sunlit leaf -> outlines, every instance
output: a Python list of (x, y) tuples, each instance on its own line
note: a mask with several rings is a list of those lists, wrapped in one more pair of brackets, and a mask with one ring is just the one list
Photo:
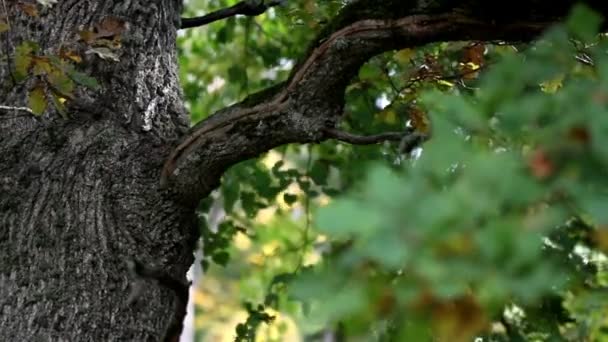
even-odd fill
[(28, 41), (24, 41), (16, 47), (15, 52), (14, 61), (15, 59), (15, 76), (20, 80), (26, 78), (32, 65), (32, 61), (33, 53), (37, 52), (39, 46), (34, 42)]
[(394, 58), (401, 63), (405, 64), (409, 62), (415, 54), (415, 50), (410, 48), (405, 48), (407, 49), (402, 49), (398, 51), (394, 54)]
[(39, 115), (43, 114), (47, 107), (47, 101), (45, 93), (43, 87), (39, 85), (30, 90), (28, 96), (28, 104), (30, 108), (34, 114)]

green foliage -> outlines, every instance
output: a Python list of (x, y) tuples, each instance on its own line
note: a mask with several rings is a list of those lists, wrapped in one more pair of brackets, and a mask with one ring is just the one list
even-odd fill
[[(100, 85), (96, 79), (78, 70), (78, 64), (82, 62), (82, 57), (78, 49), (84, 47), (89, 49), (83, 53), (95, 53), (102, 58), (117, 60), (111, 51), (120, 47), (120, 37), (127, 25), (123, 20), (113, 17), (107, 17), (96, 23), (94, 31), (84, 30), (78, 32), (80, 38), (71, 42), (65, 42), (65, 46), (53, 51), (41, 51), (39, 44), (33, 41), (26, 40), (14, 47), (14, 54), (8, 56), (13, 62), (13, 69), (10, 73), (12, 80), (25, 85), (29, 80), (36, 79), (34, 83), (28, 90), (28, 105), (34, 115), (42, 115), (52, 103), (55, 110), (64, 117), (66, 117), (65, 102), (74, 98), (76, 88), (79, 84), (94, 91), (100, 89)], [(37, 4), (32, 2), (17, 2), (17, 8), (30, 17), (39, 17), (39, 9), (45, 10), (53, 6), (55, 1), (49, 0), (38, 0)], [(4, 17), (0, 16), (0, 33), (10, 30), (9, 19)], [(108, 51), (105, 56), (100, 49), (104, 49)]]
[[(465, 42), (437, 43), (419, 48), (393, 51), (374, 57), (362, 68), (346, 90), (345, 116), (341, 128), (362, 135), (410, 128), (433, 135), (423, 146), (420, 154), (402, 155), (396, 143), (354, 147), (330, 140), (314, 146), (282, 146), (256, 159), (238, 163), (226, 173), (216, 195), (226, 215), (216, 230), (202, 226), (205, 272), (200, 292), (220, 301), (200, 306), (207, 323), (199, 328), (207, 335), (233, 315), (228, 336), (250, 341), (319, 340), (314, 337), (330, 330), (351, 341), (471, 341), (477, 337), (492, 341), (602, 341), (608, 338), (608, 302), (605, 295), (608, 278), (607, 152), (608, 134), (608, 44), (604, 35), (597, 35), (598, 17), (584, 7), (576, 7), (564, 25), (551, 29), (535, 43), (512, 46)], [(327, 18), (331, 18), (342, 5), (337, 2), (302, 1), (254, 18), (236, 18), (185, 33), (180, 39), (182, 80), (194, 122), (257, 91), (282, 81)], [(216, 0), (207, 4), (207, 10), (226, 6), (228, 2)], [(208, 203), (200, 211), (207, 220)]]
[(255, 308), (251, 303), (247, 302), (244, 304), (248, 314), (248, 317), (245, 323), (239, 323), (236, 327), (236, 335), (235, 342), (255, 342), (256, 331), (261, 323), (271, 323), (274, 318), (265, 312), (263, 305), (259, 305)]
[(25, 41), (15, 47), (14, 61), (15, 59), (13, 74), (17, 82), (24, 82), (33, 77), (38, 79), (35, 85), (29, 89), (28, 104), (34, 114), (41, 115), (47, 108), (50, 102), (59, 113), (65, 116), (64, 102), (73, 97), (76, 86), (81, 85), (93, 90), (100, 89), (97, 80), (80, 71), (76, 70), (74, 63), (81, 61), (80, 57), (68, 51), (63, 51), (58, 55), (46, 55), (40, 53), (38, 44), (31, 41)]

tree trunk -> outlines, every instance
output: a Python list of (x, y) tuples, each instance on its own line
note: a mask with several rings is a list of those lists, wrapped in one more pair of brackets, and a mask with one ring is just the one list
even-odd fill
[[(65, 0), (31, 18), (12, 1), (7, 2), (11, 30), (2, 34), (3, 57), (14, 55), (16, 46), (27, 39), (40, 45), (42, 54), (57, 54), (60, 47), (79, 47), (77, 31), (93, 26), (109, 16), (127, 20), (129, 28), (121, 34), (122, 47), (116, 51), (121, 61), (104, 60), (93, 54), (85, 54), (84, 71), (98, 80), (102, 87), (98, 92), (78, 88), (74, 106), (68, 105), (69, 120), (64, 119), (51, 109), (41, 118), (9, 112), (0, 115), (0, 211), (2, 215), (0, 223), (0, 341), (159, 341), (180, 313), (174, 312), (176, 297), (169, 289), (149, 282), (133, 303), (127, 302), (134, 279), (128, 272), (127, 260), (134, 259), (146, 264), (160, 266), (181, 281), (193, 259), (192, 252), (197, 236), (195, 202), (185, 203), (159, 187), (160, 168), (167, 153), (166, 142), (184, 133), (187, 128), (188, 119), (182, 104), (175, 55), (175, 35), (182, 1), (155, 0), (125, 1)], [(10, 81), (14, 61), (4, 62), (0, 69), (3, 86), (0, 92), (0, 104), (25, 105), (32, 79), (17, 84)]]

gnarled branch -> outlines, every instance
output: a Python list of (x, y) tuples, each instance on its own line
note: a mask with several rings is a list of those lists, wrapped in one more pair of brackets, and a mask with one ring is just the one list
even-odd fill
[[(526, 8), (535, 14), (525, 11), (515, 12), (509, 20), (496, 21), (491, 17), (480, 16), (477, 10), (469, 8), (474, 1), (450, 1), (456, 7), (444, 8), (439, 12), (426, 1), (418, 1), (413, 5), (398, 1), (359, 0), (344, 8), (343, 14), (327, 27), (333, 27), (333, 32), (324, 32), (315, 42), (304, 59), (294, 68), (289, 79), (271, 90), (262, 92), (249, 99), (220, 111), (192, 128), (171, 153), (166, 161), (161, 178), (163, 184), (185, 196), (191, 195), (197, 198), (206, 194), (219, 184), (219, 179), (226, 168), (238, 162), (258, 155), (272, 148), (288, 143), (318, 142), (332, 136), (326, 133), (337, 126), (343, 112), (345, 88), (363, 63), (378, 54), (389, 50), (418, 46), (437, 41), (474, 40), (484, 41), (497, 40), (513, 42), (528, 41), (533, 39), (550, 26), (567, 15), (569, 7), (563, 6), (560, 12), (544, 2), (533, 2)], [(383, 4), (372, 12), (368, 6)], [(205, 170), (204, 175), (198, 170)]]
[(400, 141), (406, 136), (412, 134), (411, 132), (386, 132), (378, 134), (365, 136), (354, 134), (352, 133), (331, 128), (327, 128), (324, 130), (326, 134), (325, 137), (328, 138), (332, 138), (344, 142), (356, 145), (365, 145), (376, 144), (380, 142), (389, 141)]

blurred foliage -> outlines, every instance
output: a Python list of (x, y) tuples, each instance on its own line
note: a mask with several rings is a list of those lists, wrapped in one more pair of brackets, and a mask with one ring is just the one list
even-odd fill
[[(532, 44), (510, 45), (479, 42), (436, 43), (419, 48), (388, 52), (372, 58), (352, 81), (345, 94), (347, 101), (342, 128), (359, 134), (372, 134), (412, 126), (420, 132), (432, 132), (432, 139), (408, 155), (399, 154), (398, 144), (355, 146), (329, 141), (316, 145), (287, 145), (235, 166), (225, 174), (220, 190), (200, 205), (204, 273), (193, 297), (198, 312), (195, 319), (200, 341), (320, 341), (330, 335), (349, 341), (584, 341), (608, 341), (608, 204), (608, 172), (608, 44), (606, 35), (597, 35), (598, 16), (578, 6), (567, 22), (553, 28)], [(340, 9), (341, 1), (288, 1), (255, 18), (238, 17), (179, 33), (181, 76), (194, 123), (252, 93), (284, 80), (318, 31)], [(236, 3), (232, 1), (186, 1), (187, 15), (195, 16)], [(219, 203), (221, 222), (214, 224)]]

